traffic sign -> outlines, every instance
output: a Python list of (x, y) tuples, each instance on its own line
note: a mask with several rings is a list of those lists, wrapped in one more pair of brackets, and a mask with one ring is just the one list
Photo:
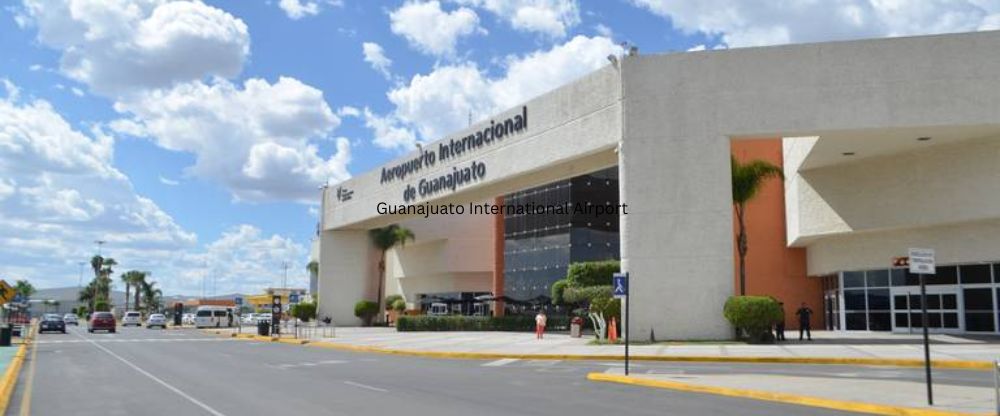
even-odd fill
[(628, 296), (628, 277), (627, 273), (614, 273), (613, 276), (613, 296), (619, 299), (624, 298)]
[(293, 293), (289, 294), (289, 303), (291, 304), (295, 304), (299, 303), (299, 294), (297, 293)]
[(0, 280), (0, 303), (6, 303), (12, 300), (15, 296), (15, 292), (13, 288), (4, 280)]
[(235, 296), (237, 297), (234, 297), (234, 304), (237, 306), (242, 306), (243, 304), (243, 297), (239, 296)]
[(913, 274), (936, 274), (935, 254), (934, 249), (909, 248), (909, 271)]

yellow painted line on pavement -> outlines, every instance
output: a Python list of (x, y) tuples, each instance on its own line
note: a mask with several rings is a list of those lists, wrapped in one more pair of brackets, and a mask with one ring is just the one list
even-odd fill
[(799, 405), (845, 411), (883, 415), (907, 416), (984, 415), (919, 408), (904, 407), (861, 402), (836, 400), (816, 397), (756, 390), (699, 385), (687, 383), (605, 373), (588, 373), (587, 379), (593, 381), (618, 383), (638, 386), (658, 388), (687, 392), (709, 394)]
[(5, 414), (11, 400), (23, 362), (27, 353), (29, 346), (35, 351), (34, 343), (26, 342), (21, 344), (3, 376), (2, 380), (0, 380), (0, 414)]
[(32, 342), (32, 351), (28, 374), (25, 383), (24, 389), (21, 400), (20, 412), (20, 416), (30, 416), (31, 401), (33, 390), (33, 384), (36, 367), (38, 347)]

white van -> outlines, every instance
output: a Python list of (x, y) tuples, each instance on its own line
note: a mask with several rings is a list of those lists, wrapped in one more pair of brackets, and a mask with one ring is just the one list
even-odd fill
[(199, 306), (195, 314), (194, 323), (196, 328), (221, 327), (231, 327), (236, 325), (236, 317), (232, 307), (216, 306)]

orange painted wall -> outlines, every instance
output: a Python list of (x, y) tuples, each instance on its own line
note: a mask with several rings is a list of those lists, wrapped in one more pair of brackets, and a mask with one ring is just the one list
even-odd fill
[[(803, 301), (813, 310), (811, 325), (813, 329), (824, 329), (823, 298), (821, 279), (807, 277), (805, 248), (789, 248), (786, 243), (784, 186), (781, 180), (771, 179), (766, 181), (758, 195), (747, 204), (745, 216), (748, 239), (748, 251), (746, 261), (746, 285), (747, 295), (772, 295), (784, 303), (787, 329), (798, 329), (798, 319), (794, 314)], [(740, 161), (759, 159), (768, 161), (779, 166), (783, 165), (782, 144), (781, 138), (732, 141), (732, 154)], [(739, 258), (735, 243), (738, 227), (734, 210), (734, 295), (739, 293)]]
[[(494, 265), (492, 277), (492, 288), (494, 296), (499, 297), (504, 296), (504, 281), (505, 255), (504, 251), (505, 245), (505, 218), (502, 212), (494, 216)], [(493, 316), (503, 316), (505, 311), (503, 301), (499, 300), (493, 303)], [(501, 196), (495, 198), (494, 204), (498, 206), (503, 206), (504, 198)]]

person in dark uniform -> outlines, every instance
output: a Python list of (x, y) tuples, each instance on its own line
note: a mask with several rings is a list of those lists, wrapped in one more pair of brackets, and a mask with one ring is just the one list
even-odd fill
[(781, 316), (775, 324), (775, 339), (778, 341), (786, 341), (784, 330), (785, 332), (785, 315), (783, 303), (779, 301), (779, 306), (781, 309)]
[(813, 311), (809, 308), (805, 302), (802, 302), (801, 307), (797, 310), (796, 314), (799, 318), (799, 339), (802, 340), (803, 338), (803, 331), (806, 335), (808, 340), (811, 341), (810, 322)]

